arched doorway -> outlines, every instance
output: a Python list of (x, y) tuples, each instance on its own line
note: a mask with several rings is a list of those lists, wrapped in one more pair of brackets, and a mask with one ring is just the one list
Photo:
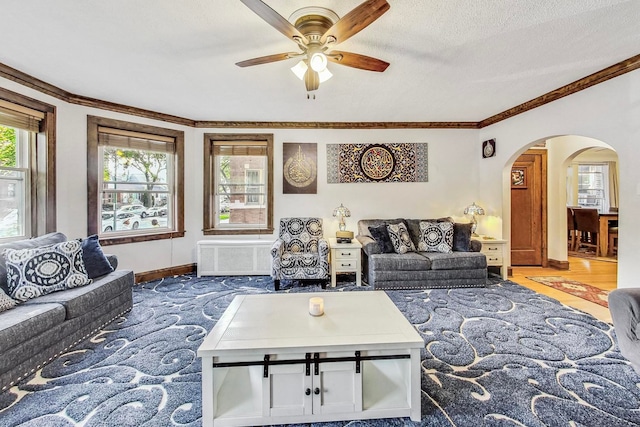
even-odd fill
[(607, 154), (607, 161), (611, 161), (612, 152), (617, 160), (617, 155), (611, 146), (601, 141), (591, 138), (574, 135), (555, 136), (532, 142), (521, 149), (509, 159), (503, 171), (503, 208), (505, 212), (509, 212), (509, 220), (503, 222), (503, 235), (509, 238), (512, 232), (511, 221), (511, 173), (514, 163), (523, 153), (532, 148), (547, 150), (547, 195), (546, 200), (547, 222), (546, 226), (547, 234), (547, 242), (543, 243), (546, 248), (550, 267), (562, 269), (568, 268), (567, 233), (567, 214), (566, 207), (568, 202), (567, 195), (567, 169), (581, 153), (587, 153), (591, 156), (599, 152)]

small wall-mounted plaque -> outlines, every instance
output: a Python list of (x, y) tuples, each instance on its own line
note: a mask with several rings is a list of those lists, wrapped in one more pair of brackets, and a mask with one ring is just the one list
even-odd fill
[(483, 158), (487, 158), (495, 156), (496, 151), (495, 150), (495, 143), (496, 145), (495, 139), (489, 139), (491, 140), (484, 141), (482, 144), (482, 154)]

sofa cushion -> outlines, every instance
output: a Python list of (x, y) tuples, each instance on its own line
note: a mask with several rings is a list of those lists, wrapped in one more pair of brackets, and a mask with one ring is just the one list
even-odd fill
[(106, 301), (110, 300), (125, 292), (131, 292), (131, 284), (134, 283), (133, 272), (126, 270), (116, 270), (110, 274), (96, 279), (91, 284), (81, 287), (70, 289), (63, 292), (52, 293), (35, 299), (32, 299), (24, 303), (25, 306), (53, 302), (61, 304), (66, 309), (66, 320), (71, 319), (81, 316), (90, 311), (94, 311)]
[(409, 252), (411, 253), (399, 254), (378, 254), (370, 256), (368, 260), (371, 270), (376, 271), (421, 271), (431, 269), (431, 260), (415, 252)]
[(5, 249), (18, 249), (35, 248), (54, 244), (66, 241), (67, 239), (63, 233), (55, 232), (34, 238), (11, 242), (0, 245), (0, 287), (9, 294), (8, 287), (6, 265), (5, 259), (3, 253)]
[(293, 253), (287, 252), (282, 255), (281, 260), (281, 266), (283, 269), (296, 268), (315, 267), (319, 265), (320, 258), (317, 253)]
[(0, 313), (0, 354), (5, 354), (5, 352), (21, 343), (30, 339), (33, 337), (50, 330), (56, 325), (65, 321), (65, 310), (63, 306), (59, 304), (49, 303), (50, 304), (26, 305), (20, 305), (8, 312)]
[(406, 226), (403, 222), (399, 222), (401, 223), (387, 225), (387, 230), (392, 243), (394, 247), (395, 252), (399, 254), (403, 254), (415, 251), (415, 248)]
[(467, 252), (471, 251), (471, 237), (472, 233), (471, 231), (473, 224), (471, 223), (454, 223), (453, 246), (453, 251), (458, 251)]
[(8, 285), (11, 296), (20, 301), (24, 301), (54, 292), (85, 285), (92, 282), (87, 276), (82, 257), (82, 247), (80, 241), (72, 240), (48, 246), (26, 249), (6, 249), (4, 253), (6, 261)]
[(478, 252), (453, 252), (448, 254), (435, 252), (419, 252), (418, 254), (427, 258), (431, 261), (431, 270), (453, 270), (476, 269), (487, 269), (486, 255)]
[(376, 241), (380, 249), (380, 253), (394, 253), (395, 251), (393, 244), (389, 236), (386, 224), (378, 226), (370, 226), (369, 229), (371, 235)]
[(114, 269), (102, 250), (97, 235), (93, 235), (81, 240), (82, 246), (82, 256), (84, 264), (88, 277), (92, 279), (102, 276), (114, 271)]
[(419, 225), (420, 229), (420, 237), (418, 247), (418, 251), (432, 252), (451, 253), (452, 251), (454, 235), (454, 224), (448, 221), (437, 222), (421, 221)]
[(16, 301), (10, 297), (1, 289), (0, 290), (0, 312), (7, 311), (16, 306)]

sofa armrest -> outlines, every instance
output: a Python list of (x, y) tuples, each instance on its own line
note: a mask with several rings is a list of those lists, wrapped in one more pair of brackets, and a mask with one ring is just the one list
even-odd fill
[(330, 249), (328, 241), (324, 238), (320, 238), (318, 241), (318, 248), (319, 256), (323, 259), (328, 259), (329, 255)]
[(362, 250), (364, 251), (367, 256), (372, 256), (370, 255), (382, 253), (377, 242), (372, 237), (364, 235), (358, 234), (356, 238), (362, 246)]
[(284, 243), (282, 239), (277, 239), (272, 245), (271, 250), (270, 248), (271, 255), (273, 259), (277, 258), (281, 258), (280, 257), (283, 251), (283, 243)]
[(611, 291), (608, 296), (609, 307), (620, 351), (624, 357), (630, 361), (636, 371), (640, 374), (640, 288), (618, 288)]
[(473, 252), (481, 252), (482, 247), (482, 243), (480, 240), (476, 240), (472, 239), (470, 242), (470, 251)]

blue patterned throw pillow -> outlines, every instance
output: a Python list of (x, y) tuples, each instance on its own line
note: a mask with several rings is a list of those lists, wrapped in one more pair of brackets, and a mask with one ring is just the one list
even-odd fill
[(86, 285), (92, 282), (88, 277), (83, 263), (81, 242), (77, 240), (71, 240), (53, 245), (35, 248), (15, 250), (7, 248), (4, 253), (6, 259), (8, 286), (11, 297), (21, 302), (57, 291)]
[(411, 239), (406, 226), (404, 223), (400, 223), (396, 224), (391, 224), (387, 225), (387, 230), (395, 251), (397, 253), (402, 254), (415, 251), (414, 245)]
[(452, 252), (454, 232), (454, 224), (451, 222), (429, 222), (422, 221), (420, 224), (420, 241), (418, 245), (418, 250), (424, 252), (433, 252), (450, 253)]

